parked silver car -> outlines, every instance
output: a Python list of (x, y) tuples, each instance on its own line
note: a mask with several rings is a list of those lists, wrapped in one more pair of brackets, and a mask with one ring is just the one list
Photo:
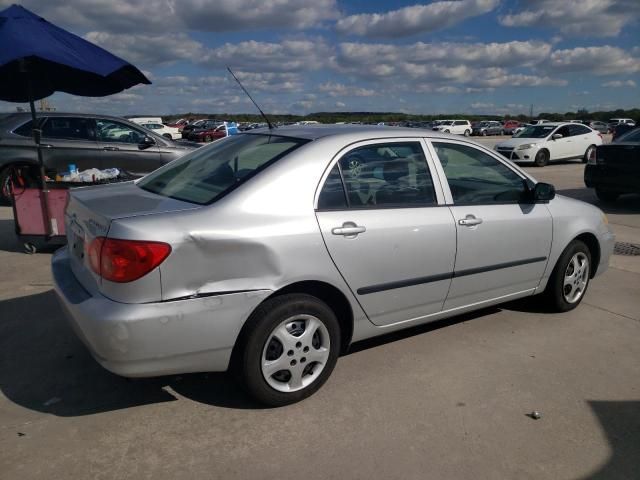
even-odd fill
[(359, 126), (296, 126), (238, 134), (193, 152), (135, 182), (72, 190), (66, 214), (68, 246), (55, 253), (52, 264), (56, 292), (76, 332), (103, 367), (123, 376), (145, 376), (234, 369), (250, 394), (268, 405), (286, 405), (311, 395), (327, 380), (339, 356), (352, 342), (511, 300), (541, 293), (554, 311), (567, 311), (577, 306), (585, 295), (590, 279), (607, 268), (614, 240), (603, 213), (591, 205), (557, 195), (551, 185), (537, 182), (502, 156), (466, 139), (426, 130)]

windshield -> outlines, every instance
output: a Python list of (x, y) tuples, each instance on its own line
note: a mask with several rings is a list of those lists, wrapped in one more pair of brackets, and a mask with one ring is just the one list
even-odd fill
[(555, 128), (555, 126), (549, 126), (543, 124), (537, 125), (528, 126), (515, 136), (519, 138), (544, 138), (548, 136)]
[(209, 147), (203, 147), (151, 173), (137, 183), (140, 188), (161, 195), (201, 205), (212, 203), (266, 167), (308, 142), (308, 140), (271, 135), (240, 134), (228, 137), (213, 144)]

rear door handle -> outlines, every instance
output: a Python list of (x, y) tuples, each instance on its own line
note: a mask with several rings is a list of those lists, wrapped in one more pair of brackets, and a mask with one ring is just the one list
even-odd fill
[(480, 224), (484, 222), (481, 218), (477, 218), (473, 215), (467, 215), (466, 218), (458, 220), (459, 225), (468, 226), (475, 226)]
[(53, 145), (49, 144), (40, 144), (41, 149), (42, 148), (46, 148), (49, 149), (53, 148)]
[(117, 147), (103, 147), (103, 150), (108, 151), (118, 151), (121, 150)]
[(366, 232), (366, 227), (362, 226), (359, 226), (353, 222), (344, 222), (342, 227), (336, 227), (331, 230), (333, 235), (342, 235), (348, 237), (354, 237), (361, 233)]

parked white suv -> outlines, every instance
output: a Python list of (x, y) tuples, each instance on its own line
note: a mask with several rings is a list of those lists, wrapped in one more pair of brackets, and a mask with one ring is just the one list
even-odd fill
[(437, 126), (433, 127), (433, 130), (438, 131), (445, 133), (460, 134), (460, 135), (469, 136), (472, 131), (471, 123), (467, 120), (441, 120)]
[(495, 146), (495, 150), (504, 156), (515, 162), (531, 162), (540, 167), (544, 166), (550, 161), (574, 159), (581, 159), (585, 163), (595, 151), (596, 146), (602, 144), (602, 138), (601, 134), (584, 125), (573, 123), (553, 123), (549, 122), (527, 127), (512, 138)]

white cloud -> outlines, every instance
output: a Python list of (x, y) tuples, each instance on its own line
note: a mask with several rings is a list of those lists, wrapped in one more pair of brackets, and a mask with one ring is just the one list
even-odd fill
[(306, 70), (317, 70), (326, 64), (331, 52), (330, 48), (323, 39), (288, 39), (279, 43), (261, 42), (251, 40), (237, 43), (227, 43), (221, 47), (210, 50), (200, 58), (200, 62), (208, 66), (219, 67), (231, 66), (240, 70), (254, 72), (296, 72)]
[[(303, 0), (240, 0), (211, 2), (202, 0), (67, 0), (63, 2), (52, 0), (24, 0), (20, 3), (52, 22), (68, 28), (126, 33), (151, 33), (182, 32), (186, 30), (194, 30), (210, 32), (219, 32), (268, 28), (280, 28), (303, 29), (337, 18), (336, 0), (315, 0), (311, 2)], [(9, 5), (16, 0), (0, 0), (0, 5)]]
[(336, 56), (332, 60), (332, 66), (338, 71), (364, 80), (393, 82), (394, 88), (417, 88), (421, 91), (432, 92), (439, 88), (452, 87), (448, 91), (444, 90), (438, 93), (457, 93), (453, 88), (463, 85), (473, 89), (486, 89), (507, 86), (521, 87), (528, 86), (562, 86), (567, 84), (566, 80), (553, 78), (547, 75), (536, 75), (512, 72), (513, 68), (533, 68), (547, 61), (551, 52), (551, 45), (543, 42), (515, 42), (482, 44), (448, 43), (417, 43), (409, 45), (346, 43), (339, 44)]
[(487, 13), (496, 8), (501, 0), (463, 0), (449, 1), (436, 1), (426, 5), (414, 5), (380, 14), (360, 14), (341, 18), (336, 24), (336, 29), (339, 33), (380, 38), (395, 38), (444, 29), (470, 18)]
[(147, 66), (153, 66), (173, 63), (182, 60), (195, 60), (201, 57), (204, 51), (203, 45), (184, 34), (168, 34), (158, 35), (136, 34), (115, 34), (104, 32), (91, 31), (84, 36), (87, 40), (96, 44), (132, 63)]
[(635, 81), (630, 79), (625, 81), (619, 80), (615, 80), (606, 82), (601, 85), (604, 87), (610, 87), (615, 88), (628, 87), (635, 88), (637, 85)]
[(250, 91), (267, 91), (272, 93), (285, 92), (300, 92), (303, 87), (302, 77), (297, 73), (264, 73), (236, 71), (235, 74), (245, 87)]
[(588, 72), (597, 75), (624, 74), (633, 73), (640, 71), (640, 58), (632, 56), (631, 54), (621, 48), (610, 46), (602, 46), (600, 47), (579, 47), (571, 49), (557, 50), (552, 53), (545, 68), (551, 72)]
[(470, 105), (472, 109), (487, 109), (495, 107), (496, 106), (492, 103), (475, 102), (477, 103), (473, 103)]
[(520, 2), (522, 7), (519, 11), (499, 17), (500, 24), (510, 27), (550, 27), (555, 28), (568, 35), (577, 36), (617, 36), (626, 25), (630, 25), (636, 22), (640, 16), (640, 2), (636, 0), (538, 0), (534, 2)]
[(335, 106), (339, 108), (343, 108), (346, 107), (346, 104), (342, 102), (339, 101), (335, 103)]
[(372, 89), (368, 89), (357, 86), (349, 86), (339, 83), (326, 82), (326, 83), (319, 85), (318, 90), (324, 93), (328, 93), (332, 97), (344, 96), (367, 97), (377, 95), (376, 91)]

